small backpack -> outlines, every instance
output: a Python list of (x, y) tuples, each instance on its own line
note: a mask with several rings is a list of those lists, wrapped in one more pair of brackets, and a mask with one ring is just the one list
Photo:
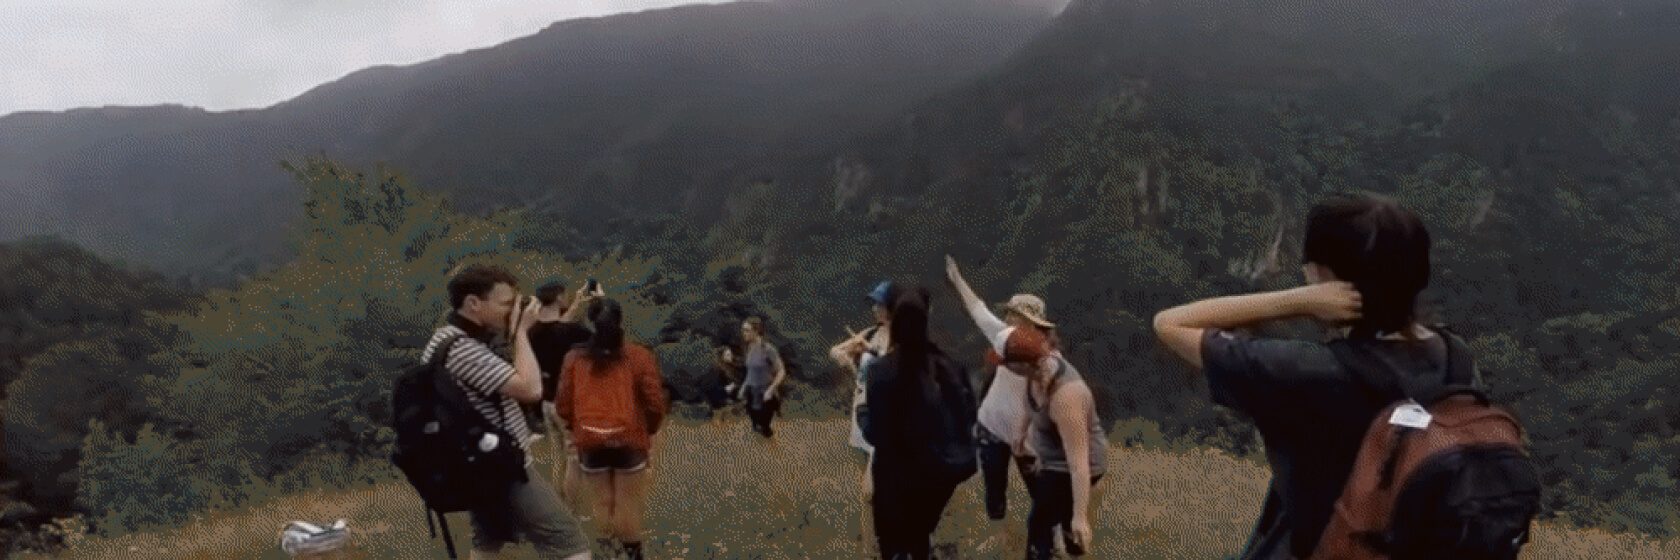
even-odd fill
[(938, 380), (936, 399), (940, 405), (934, 407), (937, 415), (939, 439), (930, 451), (934, 453), (936, 470), (956, 481), (965, 481), (978, 471), (978, 455), (974, 428), (977, 424), (978, 402), (971, 387), (967, 371), (958, 363), (943, 355), (930, 356), (929, 367), (933, 368)]
[(453, 543), (444, 514), (469, 510), (505, 495), (508, 486), (527, 481), (523, 452), (510, 434), (493, 424), (471, 405), (464, 391), (443, 366), (449, 351), (462, 336), (457, 334), (439, 343), (429, 361), (409, 366), (397, 380), (393, 393), (393, 425), (396, 436), (395, 448), (391, 459), (425, 502), (428, 526), (434, 539), (438, 535), (432, 521), (434, 513), (442, 530), (449, 557), (456, 558)]
[(1515, 560), (1528, 539), (1531, 521), (1540, 509), (1540, 481), (1522, 440), (1522, 426), (1511, 413), (1491, 405), (1485, 393), (1471, 386), (1471, 364), (1456, 338), (1441, 332), (1448, 346), (1448, 380), (1432, 387), (1415, 388), (1369, 352), (1341, 342), (1330, 345), (1341, 362), (1369, 382), (1375, 395), (1404, 394), (1407, 398), (1386, 407), (1373, 419), (1356, 457), (1354, 466), (1310, 560), (1393, 559)]
[(635, 395), (635, 369), (640, 362), (637, 346), (627, 345), (618, 360), (606, 365), (596, 365), (587, 350), (574, 350), (583, 360), (574, 372), (566, 372), (570, 378), (565, 381), (572, 384), (573, 442), (580, 452), (617, 448), (628, 448), (645, 439), (647, 427), (643, 426), (642, 409)]

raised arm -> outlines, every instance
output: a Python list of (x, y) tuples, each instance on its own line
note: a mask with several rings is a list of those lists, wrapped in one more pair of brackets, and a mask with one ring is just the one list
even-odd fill
[(542, 389), (540, 368), (528, 336), (529, 330), (535, 323), (541, 305), (535, 298), (531, 298), (527, 304), (516, 308), (515, 312), (510, 315), (510, 330), (513, 334), (513, 342), (511, 350), (514, 374), (500, 389), (501, 393), (521, 403), (529, 404), (541, 401)]
[(1199, 370), (1202, 366), (1201, 351), (1203, 333), (1209, 329), (1227, 329), (1265, 321), (1309, 314), (1324, 320), (1343, 321), (1359, 318), (1362, 302), (1351, 282), (1331, 281), (1278, 291), (1207, 299), (1164, 310), (1155, 316), (1153, 323), (1158, 337), (1170, 351)]
[(958, 267), (953, 258), (947, 255), (946, 260), (947, 279), (962, 301), (965, 309), (980, 329), (987, 340), (991, 340), (1001, 331), (1008, 326), (987, 308), (984, 302), (975, 293), (963, 278)]

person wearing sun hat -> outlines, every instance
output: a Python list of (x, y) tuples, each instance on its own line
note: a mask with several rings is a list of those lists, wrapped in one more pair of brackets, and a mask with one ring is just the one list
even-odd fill
[[(987, 515), (994, 520), (1001, 520), (1007, 516), (1008, 466), (1012, 458), (1023, 481), (1031, 491), (1033, 479), (1030, 454), (1014, 445), (1027, 420), (1026, 397), (1027, 382), (1024, 378), (1006, 372), (997, 361), (988, 360), (988, 365), (994, 372), (987, 386), (983, 387), (976, 434), (985, 485)], [(947, 255), (947, 280), (959, 295), (966, 311), (988, 341), (994, 341), (1006, 330), (1015, 327), (1029, 327), (1045, 335), (1053, 351), (1057, 346), (1053, 330), (1056, 324), (1046, 318), (1044, 299), (1030, 294), (1016, 294), (1001, 306), (1005, 319), (999, 319), (974, 292), (963, 278), (954, 260)]]

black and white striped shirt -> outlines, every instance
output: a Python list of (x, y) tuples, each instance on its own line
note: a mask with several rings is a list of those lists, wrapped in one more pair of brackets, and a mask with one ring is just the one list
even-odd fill
[(429, 360), (440, 343), (449, 338), (459, 336), (448, 353), (444, 368), (463, 389), (474, 408), (492, 423), (514, 437), (522, 450), (527, 451), (527, 465), (531, 461), (528, 446), (532, 434), (519, 403), (499, 391), (516, 374), (512, 364), (498, 355), (486, 344), (473, 338), (456, 325), (447, 325), (434, 332), (422, 355), (421, 360)]

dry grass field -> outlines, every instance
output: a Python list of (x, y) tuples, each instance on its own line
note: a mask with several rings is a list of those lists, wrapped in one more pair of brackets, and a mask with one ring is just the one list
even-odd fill
[[(780, 422), (775, 440), (765, 442), (741, 423), (673, 425), (658, 438), (645, 544), (651, 559), (741, 559), (870, 558), (874, 547), (859, 486), (863, 456), (846, 446), (847, 425), (842, 422)], [(1095, 494), (1097, 537), (1087, 559), (1222, 559), (1236, 554), (1258, 510), (1268, 473), (1263, 465), (1210, 450), (1181, 453), (1111, 449), (1110, 470)], [(334, 558), (444, 558), (442, 540), (430, 540), (418, 497), (402, 482), (351, 490), (321, 491), (278, 499), (257, 508), (220, 512), (186, 525), (156, 532), (81, 538), (58, 558), (206, 559), (285, 559), (277, 544), (278, 529), (292, 518), (324, 523), (346, 517), (353, 531), (351, 545)], [(1024, 521), (1030, 504), (1017, 478), (1012, 480), (1009, 518), (996, 523), (985, 518), (981, 478), (975, 477), (958, 489), (934, 538), (939, 559), (1019, 559), (1024, 553)], [(1658, 542), (1635, 535), (1616, 535), (1541, 524), (1524, 557), (1528, 560), (1680, 558), (1680, 539)], [(452, 517), (458, 550), (464, 559), (471, 533), (464, 513)], [(550, 473), (550, 439), (537, 443), (540, 473)], [(536, 558), (529, 546), (508, 549), (504, 558)], [(596, 558), (610, 558), (602, 540)], [(586, 517), (585, 531), (602, 534)]]

